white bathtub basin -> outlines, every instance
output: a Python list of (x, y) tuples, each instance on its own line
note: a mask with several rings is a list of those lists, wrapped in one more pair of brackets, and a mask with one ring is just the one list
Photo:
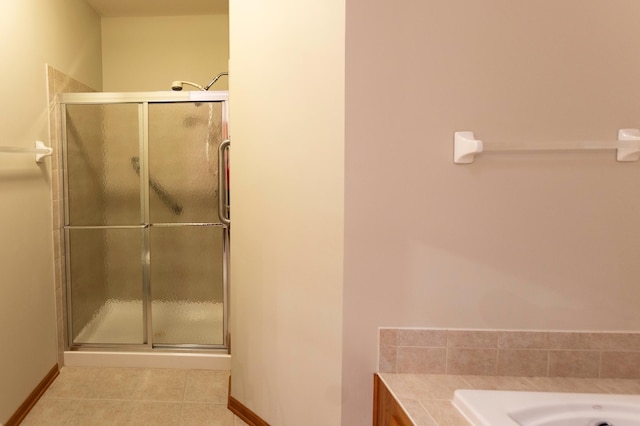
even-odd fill
[(457, 390), (454, 394), (454, 404), (461, 413), (471, 421), (474, 426), (640, 426), (640, 395), (584, 394), (568, 393), (502, 391), (468, 390)]

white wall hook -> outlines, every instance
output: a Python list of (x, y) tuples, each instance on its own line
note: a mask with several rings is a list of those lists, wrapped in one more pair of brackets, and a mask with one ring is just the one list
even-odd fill
[(454, 163), (459, 164), (466, 164), (473, 163), (476, 154), (483, 152), (483, 142), (480, 140), (476, 140), (473, 131), (461, 131), (454, 133)]
[[(620, 129), (618, 132), (618, 139), (621, 143), (618, 145), (617, 152), (617, 160), (622, 162), (637, 161), (640, 157), (640, 129)], [(631, 143), (623, 143), (623, 141), (628, 141)]]

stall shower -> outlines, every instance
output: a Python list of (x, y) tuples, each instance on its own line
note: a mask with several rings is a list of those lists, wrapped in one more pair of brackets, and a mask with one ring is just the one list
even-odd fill
[(70, 93), (60, 95), (64, 194), (64, 235), (68, 349), (75, 350), (103, 348), (112, 350), (195, 349), (227, 351), (227, 318), (229, 225), (227, 92), (210, 92)]

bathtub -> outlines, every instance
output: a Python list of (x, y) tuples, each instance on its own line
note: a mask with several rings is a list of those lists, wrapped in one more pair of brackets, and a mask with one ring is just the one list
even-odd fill
[(453, 405), (475, 426), (640, 426), (640, 395), (587, 394), (540, 392), (471, 390), (457, 390), (454, 394)]

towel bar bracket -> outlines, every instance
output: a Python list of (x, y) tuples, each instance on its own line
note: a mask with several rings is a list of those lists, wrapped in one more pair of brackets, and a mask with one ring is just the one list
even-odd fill
[[(617, 149), (617, 160), (622, 162), (637, 161), (640, 157), (640, 129), (620, 129), (618, 132), (618, 141), (621, 142)], [(631, 143), (624, 144), (622, 141), (631, 141)]]
[(49, 147), (48, 147), (41, 141), (36, 141), (35, 144), (35, 160), (38, 164), (43, 162), (45, 157), (50, 156), (53, 154), (53, 148)]

